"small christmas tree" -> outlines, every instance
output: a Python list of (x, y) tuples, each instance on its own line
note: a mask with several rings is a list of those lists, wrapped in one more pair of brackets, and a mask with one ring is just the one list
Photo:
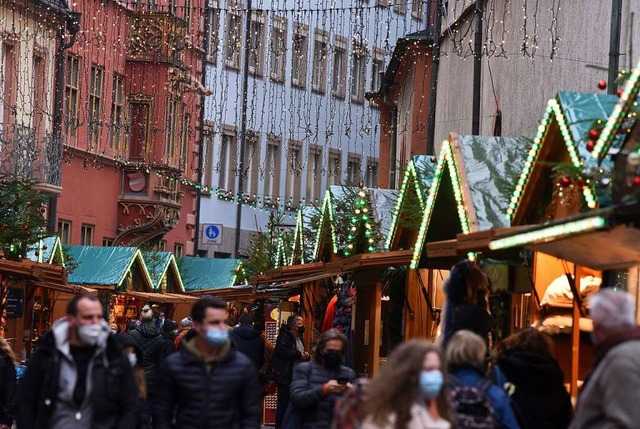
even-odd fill
[(44, 215), (46, 211), (47, 196), (33, 188), (35, 182), (29, 179), (8, 175), (0, 176), (0, 247), (6, 259), (19, 261), (26, 256), (28, 249), (48, 235), (45, 228), (46, 222)]
[(375, 225), (375, 220), (372, 213), (371, 202), (366, 189), (362, 185), (357, 192), (353, 206), (349, 230), (347, 236), (347, 244), (344, 250), (345, 256), (375, 251), (375, 242), (376, 238)]

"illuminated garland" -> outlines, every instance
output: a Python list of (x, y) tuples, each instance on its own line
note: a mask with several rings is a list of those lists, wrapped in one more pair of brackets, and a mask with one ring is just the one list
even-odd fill
[[(375, 252), (375, 245), (373, 225), (373, 215), (370, 211), (370, 201), (366, 190), (363, 188), (358, 191), (353, 214), (350, 220), (350, 229), (347, 236), (347, 245), (344, 251), (344, 256), (350, 256), (357, 253), (361, 253), (366, 251), (371, 252)], [(363, 231), (366, 242), (364, 248), (359, 248), (358, 239), (361, 239)], [(364, 226), (364, 232), (362, 229)]]
[(423, 217), (418, 234), (410, 266), (411, 269), (416, 269), (418, 265), (426, 237), (426, 235), (433, 211), (435, 202), (440, 186), (444, 169), (448, 168), (452, 184), (456, 207), (461, 227), (463, 233), (467, 234), (470, 230), (470, 221), (466, 209), (462, 188), (458, 174), (457, 168), (453, 154), (453, 149), (449, 140), (444, 140), (438, 161), (432, 184), (429, 190)]
[(606, 226), (606, 219), (599, 216), (570, 222), (545, 228), (539, 230), (527, 232), (491, 241), (488, 247), (492, 250), (499, 250), (534, 243), (538, 241), (551, 241), (569, 235), (600, 229)]
[(328, 189), (325, 193), (325, 197), (323, 201), (316, 238), (314, 246), (313, 256), (313, 260), (317, 261), (319, 254), (319, 248), (327, 221), (326, 217), (327, 215), (330, 229), (330, 233), (332, 241), (332, 249), (333, 253), (338, 253), (336, 232), (335, 229), (333, 211), (333, 205), (331, 199), (331, 193)]
[(637, 65), (626, 82), (625, 87), (612, 113), (608, 119), (591, 153), (592, 157), (602, 160), (607, 153), (616, 136), (618, 131), (627, 117), (632, 106), (638, 106), (636, 98), (640, 89), (640, 61)]
[(303, 208), (300, 208), (297, 213), (296, 220), (296, 226), (294, 231), (294, 235), (293, 246), (289, 264), (292, 265), (295, 263), (295, 258), (297, 253), (299, 252), (299, 259), (301, 265), (305, 263), (304, 239), (303, 222), (302, 215)]
[[(529, 181), (534, 164), (538, 162), (538, 158), (543, 141), (546, 137), (550, 128), (551, 120), (555, 118), (559, 128), (572, 164), (577, 168), (581, 168), (583, 162), (576, 149), (576, 143), (573, 139), (560, 105), (555, 98), (549, 100), (542, 119), (538, 127), (537, 133), (529, 150), (522, 172), (519, 176), (507, 210), (507, 216), (510, 221), (513, 221), (515, 214), (520, 203), (525, 189)], [(584, 186), (583, 191), (583, 195), (589, 208), (595, 208), (597, 204), (597, 200), (594, 192), (592, 186)]]

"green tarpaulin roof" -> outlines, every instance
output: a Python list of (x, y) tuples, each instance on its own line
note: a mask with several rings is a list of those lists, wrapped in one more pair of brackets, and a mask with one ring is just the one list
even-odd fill
[(174, 270), (179, 289), (184, 290), (182, 280), (174, 257), (171, 252), (159, 252), (147, 251), (141, 253), (151, 280), (153, 289), (158, 290), (161, 286), (162, 281), (164, 277), (168, 272), (170, 268)]
[[(51, 237), (46, 237), (37, 244), (36, 244), (27, 252), (27, 258), (36, 262), (53, 263), (57, 255), (59, 257), (61, 262), (64, 263), (63, 258), (60, 240), (58, 236), (53, 236)], [(38, 255), (35, 255), (37, 251)]]
[(511, 224), (506, 215), (511, 195), (514, 189), (517, 177), (524, 165), (530, 141), (525, 138), (510, 138), (479, 136), (458, 136), (464, 165), (457, 168), (464, 168), (466, 175), (479, 230), (484, 230), (492, 228), (507, 227)]
[(141, 269), (144, 279), (151, 288), (151, 282), (147, 272), (140, 252), (137, 248), (129, 247), (70, 246), (67, 249), (68, 254), (78, 266), (69, 274), (68, 281), (69, 284), (83, 285), (96, 285), (113, 286), (117, 287), (121, 286), (126, 277), (133, 265), (137, 260), (141, 265)]
[(241, 261), (241, 259), (217, 258), (184, 257), (177, 260), (184, 286), (185, 291), (210, 290), (215, 289), (228, 288), (234, 285), (236, 277), (234, 271), (238, 268)]

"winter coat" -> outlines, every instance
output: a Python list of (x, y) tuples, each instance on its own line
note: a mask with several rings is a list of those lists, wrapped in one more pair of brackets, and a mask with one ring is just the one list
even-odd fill
[(302, 358), (302, 354), (297, 348), (296, 339), (290, 329), (284, 325), (280, 330), (276, 343), (272, 359), (271, 366), (276, 383), (287, 386), (291, 384), (293, 370), (294, 364), (300, 362)]
[[(40, 340), (36, 351), (29, 361), (26, 372), (19, 385), (17, 400), (17, 426), (21, 429), (32, 429), (51, 428), (54, 420), (58, 422), (57, 427), (73, 428), (78, 427), (97, 429), (136, 429), (138, 391), (131, 366), (127, 358), (107, 328), (104, 336), (100, 340), (87, 370), (87, 377), (91, 377), (88, 384), (87, 396), (80, 409), (68, 400), (75, 386), (76, 368), (70, 353), (68, 338), (69, 327), (66, 319), (60, 319), (52, 326), (52, 332), (46, 333)], [(76, 413), (81, 413), (79, 409), (88, 410), (92, 417), (91, 422), (75, 422)]]
[(640, 389), (640, 340), (623, 342), (610, 349), (604, 356), (585, 383), (578, 399), (575, 417), (570, 427), (572, 429), (599, 429), (638, 428), (640, 424), (640, 407), (637, 402), (637, 393)]
[(446, 301), (444, 308), (444, 317), (442, 329), (443, 334), (441, 340), (443, 349), (455, 333), (461, 330), (468, 330), (475, 333), (484, 339), (485, 343), (489, 344), (489, 335), (493, 327), (494, 322), (492, 317), (484, 306), (471, 304), (452, 305)]
[[(425, 406), (420, 404), (414, 404), (411, 409), (411, 419), (404, 428), (407, 429), (450, 429), (452, 424), (441, 418), (435, 420), (429, 413)], [(395, 429), (395, 421), (396, 416), (392, 415), (385, 425), (379, 425), (374, 423), (370, 417), (365, 419), (360, 429)]]
[(571, 399), (564, 385), (564, 375), (557, 362), (552, 357), (541, 354), (523, 350), (510, 350), (499, 356), (493, 373), (502, 374), (498, 384), (502, 386), (505, 381), (515, 385), (515, 390), (511, 397), (511, 403), (522, 429), (566, 429), (570, 424), (572, 417), (572, 408)]
[[(261, 391), (258, 380), (258, 376), (253, 364), (248, 358), (231, 347), (227, 353), (214, 363), (209, 372), (204, 362), (189, 349), (188, 345), (184, 345), (178, 352), (169, 356), (161, 367), (157, 396), (152, 409), (155, 429), (259, 429), (262, 410), (260, 400)], [(183, 343), (195, 340), (195, 332), (184, 337)], [(171, 423), (175, 415), (175, 424)]]
[(242, 353), (246, 356), (253, 362), (258, 372), (263, 365), (265, 353), (265, 343), (259, 332), (249, 325), (240, 325), (231, 331), (231, 338), (237, 351)]
[(333, 419), (335, 404), (338, 395), (332, 394), (325, 396), (323, 392), (322, 385), (333, 379), (346, 378), (350, 384), (355, 381), (355, 372), (350, 368), (343, 365), (335, 370), (330, 370), (313, 359), (312, 361), (299, 364), (295, 367), (291, 387), (291, 403), (301, 419), (301, 429), (329, 429)]
[(0, 351), (0, 424), (11, 426), (15, 417), (15, 404), (14, 399), (16, 388), (16, 371), (14, 363), (7, 355)]
[(160, 331), (160, 333), (164, 341), (164, 349), (163, 353), (165, 357), (172, 353), (176, 351), (176, 348), (174, 343), (175, 339), (171, 333), (169, 332), (164, 331)]
[[(503, 428), (508, 429), (519, 429), (520, 427), (510, 404), (509, 398), (506, 392), (499, 386), (492, 384), (486, 392), (494, 408), (496, 418)], [(478, 385), (483, 375), (481, 371), (472, 367), (464, 366), (462, 367), (451, 367), (450, 372), (463, 386), (474, 387)]]
[(135, 330), (128, 333), (142, 351), (143, 358), (142, 363), (145, 375), (145, 379), (147, 384), (147, 390), (150, 395), (154, 395), (160, 365), (167, 354), (166, 341), (162, 336), (159, 329), (151, 322), (147, 322), (142, 324)]

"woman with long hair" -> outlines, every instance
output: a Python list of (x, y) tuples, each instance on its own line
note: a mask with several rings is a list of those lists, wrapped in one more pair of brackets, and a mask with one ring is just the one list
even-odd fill
[(16, 370), (15, 368), (16, 358), (10, 344), (4, 338), (0, 338), (0, 429), (8, 429), (12, 427), (15, 416), (14, 398), (16, 390)]
[(446, 377), (442, 355), (439, 348), (423, 340), (412, 340), (398, 346), (391, 354), (387, 363), (380, 372), (365, 388), (365, 398), (362, 407), (363, 429), (450, 429), (450, 411), (445, 389)]
[(121, 335), (123, 334), (115, 336), (127, 357), (133, 369), (135, 379), (138, 390), (138, 410), (139, 414), (138, 423), (138, 428), (145, 429), (149, 427), (149, 423), (150, 417), (147, 408), (146, 400), (147, 398), (147, 388), (145, 380), (144, 370), (142, 366), (142, 352), (135, 341), (134, 341), (127, 335)]

